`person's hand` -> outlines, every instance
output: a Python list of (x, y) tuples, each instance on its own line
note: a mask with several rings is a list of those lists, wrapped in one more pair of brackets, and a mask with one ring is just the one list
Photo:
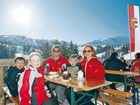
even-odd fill
[(60, 68), (59, 67), (57, 72), (59, 76), (60, 75), (62, 74), (62, 69)]
[(46, 91), (46, 95), (50, 98), (51, 97), (51, 93), (47, 92)]
[(44, 88), (47, 92), (48, 88), (47, 85), (46, 87), (45, 85)]

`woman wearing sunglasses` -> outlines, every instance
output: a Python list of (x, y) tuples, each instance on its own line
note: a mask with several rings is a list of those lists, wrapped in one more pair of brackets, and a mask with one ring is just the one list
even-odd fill
[[(84, 46), (83, 50), (82, 54), (83, 52), (83, 60), (81, 61), (81, 65), (84, 71), (85, 75), (85, 77), (86, 81), (90, 81), (88, 85), (90, 85), (93, 83), (91, 82), (96, 82), (100, 83), (104, 82), (105, 78), (105, 72), (103, 64), (100, 62), (96, 56), (96, 53), (94, 48), (90, 45), (85, 45), (87, 46)], [(99, 93), (98, 90), (90, 90), (92, 91), (88, 91), (88, 93), (93, 94), (96, 92), (97, 95)], [(89, 96), (88, 95), (87, 100), (92, 100), (90, 99), (92, 98), (94, 98)], [(94, 104), (90, 101), (89, 102), (87, 105), (92, 105)]]
[[(82, 54), (83, 52), (83, 60), (81, 61), (81, 65), (84, 71), (85, 75), (85, 79), (91, 83), (95, 81), (96, 82), (102, 82), (100, 83), (104, 82), (104, 78), (105, 72), (103, 64), (97, 59), (96, 54), (94, 49), (91, 45), (88, 45), (84, 46), (83, 50)], [(87, 105), (94, 105), (94, 103), (90, 100), (94, 97), (88, 96), (84, 97), (80, 102), (79, 100), (78, 104)], [(65, 95), (69, 103), (71, 104), (71, 91), (68, 89), (65, 90)], [(99, 93), (98, 90), (92, 90), (87, 92), (90, 94), (95, 94), (96, 91), (97, 95)], [(79, 94), (79, 92), (76, 92), (75, 94), (75, 98), (78, 99), (83, 95)], [(93, 85), (91, 84), (90, 84), (88, 85)]]
[(82, 67), (85, 73), (85, 76), (86, 80), (94, 80), (103, 81), (105, 77), (104, 78), (105, 72), (104, 67), (102, 63), (97, 59), (95, 50), (94, 49), (91, 45), (86, 45), (83, 50), (83, 60), (81, 62)]

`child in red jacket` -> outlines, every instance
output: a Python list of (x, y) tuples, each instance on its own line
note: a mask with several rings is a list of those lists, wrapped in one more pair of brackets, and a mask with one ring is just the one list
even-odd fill
[(28, 66), (23, 73), (22, 73), (18, 82), (18, 86), (19, 94), (20, 105), (58, 105), (58, 104), (55, 98), (50, 96), (52, 95), (47, 91), (47, 88), (44, 84), (45, 80), (44, 82), (44, 68), (39, 67), (41, 66), (41, 59), (42, 59), (40, 54), (36, 52), (32, 52), (29, 56), (28, 62), (29, 60)]

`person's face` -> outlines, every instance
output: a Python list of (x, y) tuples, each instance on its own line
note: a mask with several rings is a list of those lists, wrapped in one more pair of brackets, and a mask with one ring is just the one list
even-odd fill
[(69, 61), (70, 64), (73, 65), (74, 65), (78, 62), (78, 58), (70, 58)]
[(35, 68), (37, 68), (41, 66), (41, 58), (39, 56), (35, 55), (33, 55), (30, 59), (29, 64)]
[(21, 60), (17, 59), (15, 64), (18, 69), (22, 69), (25, 65), (25, 61), (23, 60)]
[(136, 60), (137, 56), (135, 53), (135, 58)]
[(61, 53), (59, 48), (54, 48), (52, 52), (53, 56), (57, 57), (60, 56)]
[(124, 62), (124, 59), (122, 58), (119, 59), (123, 62)]
[(84, 56), (87, 58), (91, 58), (93, 54), (93, 53), (92, 49), (90, 47), (86, 47), (83, 52)]

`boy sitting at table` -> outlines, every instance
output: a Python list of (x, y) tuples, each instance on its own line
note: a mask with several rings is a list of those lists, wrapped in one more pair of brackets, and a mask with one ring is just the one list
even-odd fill
[(15, 60), (15, 66), (11, 66), (8, 70), (7, 72), (7, 76), (5, 77), (5, 81), (10, 92), (10, 93), (13, 97), (17, 97), (18, 99), (18, 80), (20, 75), (24, 70), (25, 63), (25, 59), (22, 57), (16, 57)]
[[(78, 63), (78, 55), (77, 54), (73, 54), (69, 57), (68, 62), (69, 62), (66, 66), (64, 70), (65, 71), (67, 71), (70, 75), (72, 79), (76, 79), (79, 71), (82, 70), (82, 66), (81, 65), (79, 61)], [(65, 95), (71, 105), (70, 99), (70, 95), (69, 93), (71, 89), (72, 88), (67, 88), (65, 91)]]
[(77, 78), (78, 71), (81, 70), (82, 70), (81, 64), (79, 63), (78, 62), (78, 55), (77, 54), (73, 54), (69, 57), (69, 61), (68, 59), (69, 63), (66, 65), (66, 69), (64, 70), (68, 71), (69, 74), (70, 72), (71, 78)]

